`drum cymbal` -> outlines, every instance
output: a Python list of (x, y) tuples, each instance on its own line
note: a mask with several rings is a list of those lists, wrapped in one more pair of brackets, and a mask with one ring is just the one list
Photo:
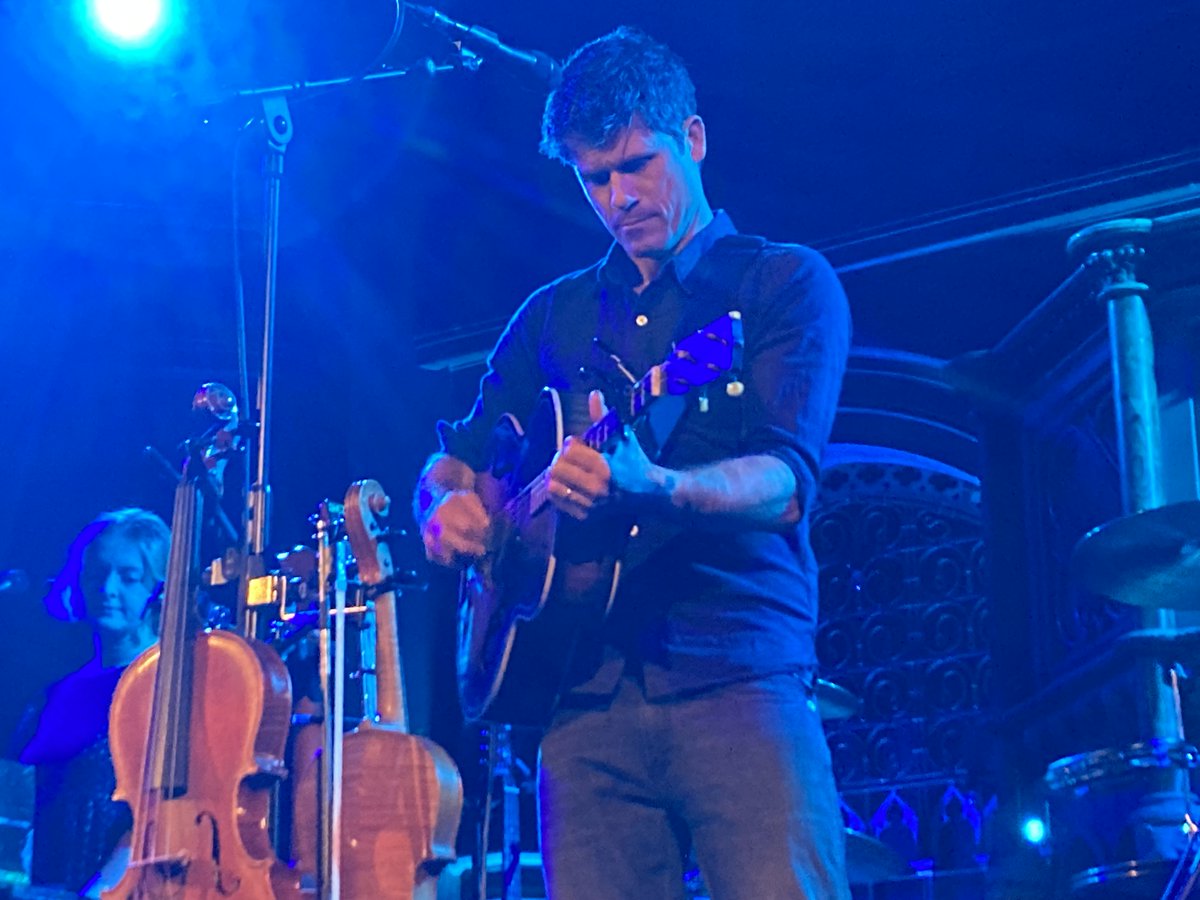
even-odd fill
[(1117, 518), (1092, 530), (1077, 543), (1072, 556), (1072, 574), (1081, 585), (1094, 592), (1128, 604), (1145, 607), (1200, 610), (1200, 500), (1169, 505)]
[(826, 721), (851, 717), (859, 712), (862, 704), (861, 699), (846, 688), (824, 679), (817, 679), (815, 686), (815, 700), (821, 720)]
[(846, 828), (846, 864), (848, 880), (853, 885), (869, 885), (884, 881), (900, 879), (913, 874), (913, 870), (897, 851), (875, 838), (863, 833)]

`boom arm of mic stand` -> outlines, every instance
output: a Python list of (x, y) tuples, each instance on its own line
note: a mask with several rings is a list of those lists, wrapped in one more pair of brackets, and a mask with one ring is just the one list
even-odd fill
[(474, 72), (478, 67), (478, 57), (470, 51), (459, 48), (461, 58), (452, 63), (436, 63), (427, 57), (415, 65), (402, 68), (385, 68), (365, 75), (345, 76), (321, 80), (301, 81), (278, 85), (235, 90), (224, 99), (259, 99), (273, 96), (298, 97), (306, 93), (363, 82), (383, 81), (415, 74), (442, 74), (464, 69)]

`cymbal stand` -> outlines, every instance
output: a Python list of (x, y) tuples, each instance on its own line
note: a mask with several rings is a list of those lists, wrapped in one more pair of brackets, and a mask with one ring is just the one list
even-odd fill
[[(1074, 234), (1067, 248), (1071, 251), (1088, 251), (1083, 265), (1098, 271), (1101, 281), (1098, 298), (1107, 305), (1112, 367), (1114, 408), (1116, 418), (1123, 508), (1127, 515), (1165, 505), (1158, 395), (1154, 364), (1154, 345), (1144, 296), (1150, 288), (1137, 279), (1137, 268), (1144, 255), (1144, 241), (1152, 222), (1141, 218), (1104, 223)], [(1163, 737), (1177, 733), (1180, 726), (1165, 678), (1152, 673), (1147, 685), (1153, 735)], [(1174, 610), (1144, 607), (1141, 627), (1169, 631), (1176, 626)]]
[[(1182, 900), (1190, 896), (1200, 876), (1200, 829), (1191, 812), (1190, 791), (1185, 789), (1185, 811), (1183, 828), (1188, 836), (1184, 851), (1163, 892), (1162, 900)], [(1188, 673), (1180, 662), (1176, 661), (1170, 664), (1167, 671), (1178, 727), (1177, 739), (1182, 746), (1186, 743), (1180, 686), (1181, 679), (1187, 677)]]

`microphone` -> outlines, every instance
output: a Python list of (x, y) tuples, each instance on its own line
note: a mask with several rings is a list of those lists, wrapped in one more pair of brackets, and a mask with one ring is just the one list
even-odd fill
[(552, 88), (557, 87), (561, 76), (560, 64), (547, 54), (536, 50), (523, 50), (512, 47), (502, 42), (495, 32), (478, 26), (470, 26), (457, 21), (438, 10), (427, 6), (407, 3), (405, 7), (422, 19), (426, 24), (447, 34), (453, 39), (478, 48), (483, 52), (492, 52), (512, 63), (523, 66)]
[(30, 582), (28, 575), (23, 569), (0, 570), (0, 594), (11, 593), (23, 593), (28, 590)]

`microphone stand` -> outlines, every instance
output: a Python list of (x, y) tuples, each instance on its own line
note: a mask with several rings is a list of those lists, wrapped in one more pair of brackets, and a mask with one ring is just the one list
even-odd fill
[(258, 607), (271, 604), (277, 593), (273, 590), (253, 590), (250, 582), (269, 575), (265, 555), (269, 539), (270, 503), (270, 448), (280, 214), (285, 152), (294, 135), (294, 126), (288, 103), (289, 96), (364, 81), (376, 81), (404, 76), (416, 71), (433, 75), (462, 68), (476, 72), (481, 62), (479, 55), (460, 48), (460, 59), (452, 64), (437, 64), (428, 59), (413, 67), (383, 70), (363, 76), (352, 76), (233, 91), (231, 98), (252, 98), (260, 101), (266, 133), (264, 243), (264, 294), (261, 363), (256, 395), (257, 422), (251, 427), (257, 442), (256, 465), (252, 479), (246, 456), (246, 500), (243, 512), (242, 575), (239, 587), (238, 628), (248, 638), (259, 634)]
[[(262, 357), (256, 404), (258, 420), (253, 429), (257, 439), (256, 470), (251, 480), (247, 456), (245, 477), (247, 488), (243, 519), (242, 561), (238, 603), (238, 626), (247, 637), (256, 637), (259, 631), (257, 607), (272, 604), (282, 591), (270, 577), (264, 557), (269, 539), (270, 498), (269, 461), (280, 212), (285, 152), (295, 132), (287, 99), (306, 92), (405, 76), (417, 70), (430, 76), (459, 69), (477, 72), (485, 58), (462, 44), (465, 38), (480, 44), (484, 56), (493, 54), (531, 67), (544, 78), (554, 78), (558, 64), (543, 53), (516, 50), (500, 42), (492, 31), (464, 26), (434, 9), (406, 3), (406, 7), (453, 36), (456, 55), (452, 64), (439, 64), (428, 58), (411, 67), (387, 68), (366, 74), (232, 91), (226, 99), (255, 99), (261, 102), (267, 141), (264, 240), (265, 271)], [(266, 577), (255, 586), (250, 582)]]
[(266, 183), (264, 251), (265, 273), (261, 368), (256, 398), (257, 420), (257, 446), (255, 478), (248, 486), (243, 521), (243, 559), (245, 563), (241, 589), (240, 625), (244, 634), (253, 637), (257, 635), (257, 608), (247, 603), (250, 579), (267, 574), (264, 556), (269, 537), (269, 452), (273, 374), (280, 208), (285, 152), (294, 134), (286, 94), (272, 92), (262, 95), (263, 119), (267, 133), (265, 175)]

